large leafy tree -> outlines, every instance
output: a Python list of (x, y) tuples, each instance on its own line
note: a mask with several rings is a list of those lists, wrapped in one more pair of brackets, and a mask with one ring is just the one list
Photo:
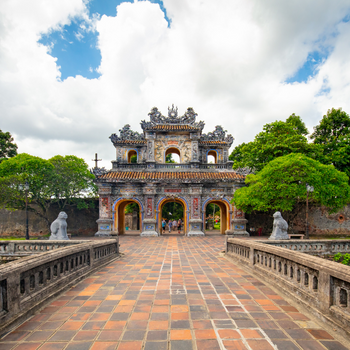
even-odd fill
[[(95, 196), (95, 187), (93, 183), (94, 176), (89, 172), (87, 164), (81, 159), (74, 156), (57, 156), (47, 160), (23, 153), (11, 158), (7, 159), (0, 163), (0, 206), (11, 210), (24, 209), (26, 204), (26, 194), (28, 201), (28, 209), (45, 220), (49, 229), (51, 223), (48, 216), (48, 212), (51, 205), (56, 202), (62, 211), (67, 204), (75, 203), (81, 208), (86, 206), (86, 202), (81, 199), (83, 198)], [(24, 186), (26, 181), (30, 190), (26, 191)]]
[(54, 167), (49, 161), (23, 153), (11, 158), (7, 159), (0, 163), (0, 181), (3, 191), (0, 195), (0, 205), (6, 208), (14, 210), (19, 209), (24, 210), (26, 203), (26, 191), (24, 187), (25, 182), (27, 182), (29, 189), (27, 193), (28, 203), (28, 209), (44, 219), (48, 226), (50, 223), (48, 217), (48, 210), (51, 204), (52, 189), (51, 185), (53, 178), (53, 173)]
[(350, 200), (350, 187), (348, 184), (349, 177), (344, 173), (339, 171), (332, 165), (325, 165), (302, 154), (293, 153), (286, 156), (280, 157), (272, 161), (267, 165), (257, 174), (248, 175), (246, 179), (247, 186), (237, 190), (234, 195), (234, 202), (236, 207), (250, 214), (253, 210), (262, 211), (276, 210), (281, 211), (291, 211), (301, 204), (305, 203), (307, 194), (306, 183), (314, 188), (314, 191), (309, 193), (309, 198), (312, 203), (328, 207), (332, 213), (345, 206)]
[(4, 159), (16, 156), (17, 154), (17, 146), (14, 142), (13, 138), (9, 132), (4, 132), (0, 129), (0, 162)]
[(93, 182), (95, 176), (89, 171), (88, 166), (83, 159), (72, 155), (62, 156), (58, 155), (48, 160), (54, 167), (51, 186), (52, 186), (52, 200), (57, 202), (60, 209), (62, 211), (67, 204), (77, 204), (79, 208), (86, 208), (87, 204), (83, 199), (96, 196), (97, 189)]
[(319, 124), (314, 129), (314, 131), (309, 138), (313, 139), (314, 144), (323, 145), (325, 159), (328, 163), (332, 163), (336, 168), (350, 176), (350, 118), (348, 114), (341, 109), (333, 109), (327, 111), (327, 114), (323, 116), (323, 117)]
[(258, 134), (252, 142), (241, 144), (234, 149), (230, 156), (230, 160), (234, 161), (233, 168), (235, 169), (243, 167), (248, 167), (256, 171), (260, 171), (266, 165), (271, 161), (279, 157), (287, 155), (291, 153), (301, 153), (316, 159), (320, 159), (322, 155), (322, 146), (308, 143), (306, 136), (308, 132), (300, 117), (293, 114), (284, 122), (278, 121), (268, 124), (263, 127), (263, 131)]

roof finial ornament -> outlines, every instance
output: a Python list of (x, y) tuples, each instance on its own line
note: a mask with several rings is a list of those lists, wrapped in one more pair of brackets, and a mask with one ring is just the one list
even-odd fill
[(178, 115), (178, 108), (177, 106), (175, 110), (174, 104), (172, 104), (172, 108), (168, 107), (168, 116), (172, 122), (173, 120), (175, 123)]

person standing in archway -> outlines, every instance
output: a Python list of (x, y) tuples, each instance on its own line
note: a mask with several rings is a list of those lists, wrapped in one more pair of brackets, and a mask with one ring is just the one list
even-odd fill
[(162, 224), (162, 233), (165, 233), (166, 221), (163, 217)]
[(173, 224), (172, 220), (170, 219), (169, 218), (168, 225), (169, 233), (171, 233), (172, 224)]
[(181, 232), (182, 225), (182, 221), (183, 220), (179, 219), (177, 224), (178, 228), (178, 234), (182, 233)]
[(173, 222), (172, 227), (173, 225), (173, 231), (176, 231), (177, 229), (177, 220), (174, 219)]

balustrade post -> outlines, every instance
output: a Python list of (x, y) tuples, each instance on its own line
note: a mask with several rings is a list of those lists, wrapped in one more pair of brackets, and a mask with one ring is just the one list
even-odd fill
[(332, 292), (331, 288), (335, 288), (331, 284), (330, 278), (331, 280), (331, 278), (329, 274), (321, 270), (319, 271), (318, 282), (318, 296), (319, 304), (318, 306), (323, 312), (327, 313), (329, 312), (329, 308), (335, 302), (332, 302)]
[(252, 247), (250, 247), (250, 252), (249, 265), (254, 266), (255, 264), (255, 249)]

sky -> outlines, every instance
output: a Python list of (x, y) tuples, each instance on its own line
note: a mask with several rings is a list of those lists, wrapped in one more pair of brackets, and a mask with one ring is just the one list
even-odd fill
[(206, 122), (204, 132), (213, 131), (215, 125), (222, 125), (235, 139), (232, 148), (244, 142), (252, 141), (266, 123), (285, 119), (293, 113), (300, 116), (311, 133), (328, 109), (341, 108), (350, 114), (350, 0), (295, 0), (291, 1), (269, 0), (142, 0), (137, 1), (103, 0), (1, 0), (0, 5), (0, 129), (12, 133), (19, 151), (48, 159), (58, 154), (80, 156), (92, 167), (95, 153), (102, 159), (100, 166), (111, 168), (110, 161), (115, 159), (115, 149), (108, 137), (129, 123), (133, 130), (141, 132), (140, 121), (146, 119), (152, 107), (157, 107), (166, 116), (168, 106), (174, 104), (182, 115), (189, 106), (198, 113), (197, 119)]

